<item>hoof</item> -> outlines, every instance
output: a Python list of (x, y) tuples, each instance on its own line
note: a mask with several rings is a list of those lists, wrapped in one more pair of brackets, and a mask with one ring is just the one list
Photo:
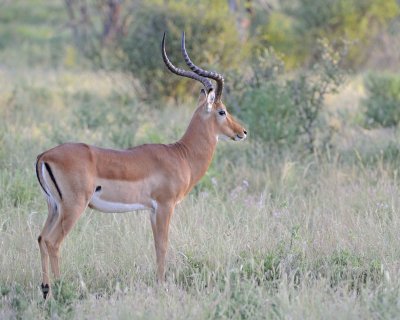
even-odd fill
[(50, 290), (49, 285), (49, 284), (44, 285), (42, 282), (41, 287), (41, 289), (43, 294), (43, 298), (46, 299), (48, 295)]

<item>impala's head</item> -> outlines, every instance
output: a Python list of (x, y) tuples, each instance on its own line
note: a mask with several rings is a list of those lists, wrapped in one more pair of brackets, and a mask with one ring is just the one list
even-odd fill
[(198, 107), (197, 110), (198, 113), (202, 114), (203, 119), (209, 123), (216, 132), (217, 138), (225, 140), (229, 140), (238, 141), (245, 139), (247, 135), (247, 132), (241, 124), (229, 113), (224, 105), (221, 100), (217, 101), (215, 99), (215, 93), (213, 90), (208, 93), (202, 89), (200, 94)]
[[(185, 47), (185, 34), (182, 33), (181, 50), (186, 63), (192, 71), (188, 71), (175, 67), (169, 60), (166, 54), (165, 47), (165, 32), (164, 34), (162, 44), (162, 53), (164, 62), (170, 71), (178, 75), (190, 78), (198, 81), (202, 83), (204, 87), (201, 91), (199, 99), (199, 103), (197, 111), (208, 124), (213, 127), (216, 132), (218, 138), (230, 139), (236, 141), (242, 140), (247, 137), (247, 132), (228, 112), (221, 100), (222, 93), (224, 82), (224, 78), (220, 74), (204, 70), (196, 66), (189, 57)], [(216, 84), (215, 89), (214, 87), (209, 79), (215, 80)]]

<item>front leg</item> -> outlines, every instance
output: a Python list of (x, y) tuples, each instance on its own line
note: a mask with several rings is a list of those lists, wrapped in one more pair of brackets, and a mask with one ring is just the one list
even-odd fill
[(158, 203), (156, 207), (151, 214), (151, 223), (155, 244), (157, 267), (157, 279), (160, 283), (164, 282), (165, 278), (165, 259), (167, 251), (168, 245), (168, 237), (170, 220), (176, 204), (164, 204)]

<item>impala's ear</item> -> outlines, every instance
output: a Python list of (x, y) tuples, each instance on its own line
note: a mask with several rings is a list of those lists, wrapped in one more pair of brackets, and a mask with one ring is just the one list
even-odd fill
[(205, 102), (207, 98), (207, 94), (205, 90), (203, 89), (201, 89), (200, 94), (198, 100), (199, 104), (205, 103)]
[(211, 112), (213, 104), (215, 100), (215, 94), (214, 90), (212, 90), (208, 93), (207, 98), (207, 111), (210, 112)]
[(206, 106), (206, 110), (207, 112), (211, 112), (213, 103), (214, 103), (215, 98), (215, 94), (213, 90), (209, 90), (211, 91), (207, 94), (207, 92), (203, 89), (201, 89), (198, 101), (198, 104), (201, 105), (205, 104)]

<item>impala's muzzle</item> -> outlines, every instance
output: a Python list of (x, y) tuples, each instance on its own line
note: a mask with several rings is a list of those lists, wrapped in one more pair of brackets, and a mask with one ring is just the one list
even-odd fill
[(247, 131), (245, 130), (244, 129), (242, 134), (236, 134), (236, 136), (232, 137), (232, 140), (236, 141), (240, 141), (245, 139), (247, 136)]

